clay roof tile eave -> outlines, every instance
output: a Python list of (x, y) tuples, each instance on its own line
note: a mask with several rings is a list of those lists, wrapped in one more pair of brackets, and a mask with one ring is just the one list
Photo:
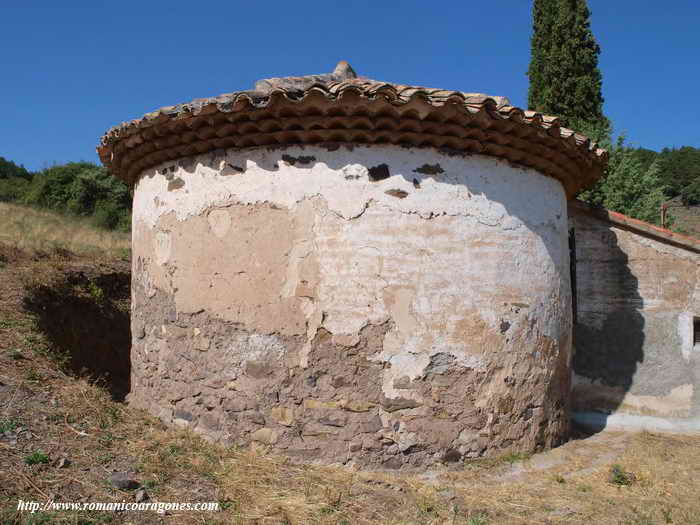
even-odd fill
[[(513, 107), (506, 98), (480, 94), (398, 85), (358, 77), (349, 65), (341, 63), (332, 74), (259, 81), (255, 87), (263, 86), (265, 90), (236, 92), (162, 108), (135, 120), (115, 126), (104, 134), (97, 149), (101, 161), (113, 174), (128, 183), (134, 183), (140, 172), (164, 161), (216, 149), (224, 142), (241, 148), (251, 143), (240, 131), (241, 122), (249, 123), (247, 130), (257, 136), (253, 144), (281, 146), (329, 142), (322, 137), (332, 136), (339, 140), (330, 141), (365, 144), (386, 143), (451, 149), (471, 154), (480, 149), (483, 154), (503, 158), (518, 165), (534, 168), (561, 181), (569, 197), (595, 183), (602, 175), (607, 163), (607, 153), (585, 137), (560, 126), (557, 118)], [(479, 149), (466, 137), (469, 128), (485, 130)], [(391, 119), (399, 130), (403, 124), (425, 132), (410, 134), (386, 129)], [(294, 133), (281, 134), (273, 128), (283, 129), (292, 120), (306, 128)], [(317, 131), (334, 123), (344, 129)], [(184, 133), (182, 126), (199, 130), (199, 134)], [(256, 129), (255, 122), (266, 122), (264, 130)], [(161, 137), (156, 148), (151, 143), (154, 137)], [(365, 129), (381, 120), (376, 129)], [(280, 122), (273, 126), (268, 123), (275, 118)], [(352, 130), (353, 124), (363, 126), (358, 130)], [(188, 148), (188, 142), (197, 145), (195, 149)], [(484, 143), (484, 137), (497, 142)]]

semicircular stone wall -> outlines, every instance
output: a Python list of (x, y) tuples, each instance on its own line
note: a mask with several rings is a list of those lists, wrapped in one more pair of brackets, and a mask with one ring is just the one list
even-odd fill
[(367, 468), (415, 468), (517, 450), (527, 451), (554, 446), (567, 437), (570, 382), (571, 326), (566, 199), (562, 185), (556, 180), (497, 159), (394, 146), (309, 146), (218, 151), (162, 165), (142, 173), (135, 188), (133, 226), (132, 402), (169, 422), (190, 427), (224, 443), (262, 443), (300, 460), (354, 465)]

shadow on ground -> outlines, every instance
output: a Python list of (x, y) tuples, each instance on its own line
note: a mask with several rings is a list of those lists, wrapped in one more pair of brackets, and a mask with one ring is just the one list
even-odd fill
[(54, 352), (60, 355), (68, 369), (75, 373), (103, 383), (115, 400), (123, 400), (130, 388), (130, 346), (131, 342), (129, 305), (130, 297), (130, 273), (128, 264), (91, 264), (67, 262), (59, 267), (52, 267), (45, 272), (36, 273), (25, 286), (24, 307), (35, 315), (38, 329), (46, 336)]

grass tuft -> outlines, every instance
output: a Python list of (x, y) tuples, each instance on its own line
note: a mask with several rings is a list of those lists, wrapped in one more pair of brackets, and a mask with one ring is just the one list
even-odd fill
[(623, 467), (618, 464), (616, 464), (611, 467), (609, 478), (610, 483), (620, 486), (626, 486), (630, 485), (636, 481), (636, 477), (634, 473), (628, 472), (623, 469)]
[(24, 459), (24, 463), (27, 465), (48, 464), (50, 461), (48, 455), (41, 451), (36, 451), (31, 454), (27, 455)]
[(480, 512), (480, 513), (474, 515), (467, 518), (466, 525), (487, 525), (489, 520), (488, 519), (488, 515)]
[(0, 434), (7, 432), (12, 432), (22, 424), (18, 419), (12, 418), (13, 419), (6, 418), (2, 418), (0, 421)]

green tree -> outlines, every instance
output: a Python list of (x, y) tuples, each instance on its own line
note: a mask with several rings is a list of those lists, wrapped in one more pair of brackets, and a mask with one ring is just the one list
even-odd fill
[(660, 219), (660, 205), (666, 200), (665, 191), (668, 185), (662, 169), (662, 161), (655, 152), (625, 147), (623, 138), (618, 139), (617, 145), (612, 143), (610, 122), (603, 114), (602, 77), (598, 64), (601, 49), (591, 32), (589, 11), (586, 0), (533, 0), (533, 33), (531, 43), (531, 61), (528, 73), (530, 81), (528, 103), (530, 109), (559, 117), (561, 124), (586, 135), (610, 152), (610, 162), (604, 178), (594, 187), (581, 193), (578, 198), (595, 205), (599, 205), (645, 221), (658, 223)]
[(8, 202), (21, 200), (28, 189), (32, 176), (32, 174), (22, 166), (4, 158), (0, 156), (0, 202), (4, 201)]
[(648, 170), (644, 170), (639, 159), (635, 156), (634, 151), (627, 151), (623, 155), (617, 169), (608, 176), (603, 183), (608, 189), (604, 203), (607, 208), (615, 210), (635, 218), (656, 224), (660, 223), (660, 207), (666, 199), (661, 179), (661, 161), (657, 160), (652, 163)]
[(640, 161), (644, 170), (648, 170), (652, 163), (659, 158), (659, 153), (655, 151), (644, 148), (639, 147), (634, 150), (634, 153)]
[(550, 97), (550, 86), (548, 85), (549, 63), (552, 45), (552, 32), (556, 9), (557, 0), (534, 0), (532, 9), (533, 27), (533, 33), (531, 39), (531, 55), (528, 73), (529, 80), (528, 103), (529, 109), (546, 113), (551, 111), (551, 106), (547, 102)]
[(109, 229), (118, 229), (126, 231), (130, 228), (131, 204), (131, 197), (128, 187), (120, 181), (110, 175), (106, 169), (89, 162), (72, 162), (67, 164), (53, 166), (35, 175), (22, 200), (25, 204), (71, 214), (91, 217), (99, 226)]
[(680, 196), (683, 203), (687, 205), (691, 205), (700, 204), (700, 149), (686, 146), (676, 149), (672, 149), (666, 148), (660, 153), (660, 157), (663, 161), (664, 165), (663, 178), (668, 188), (667, 192), (669, 197), (673, 197)]
[(607, 174), (595, 187), (581, 194), (579, 198), (594, 205), (598, 205), (650, 223), (660, 224), (660, 207), (667, 199), (662, 175), (663, 171), (663, 160), (657, 156), (646, 169), (644, 163), (645, 157), (639, 154), (638, 150), (624, 146), (624, 138), (620, 137), (616, 146), (610, 150), (610, 162)]
[(0, 179), (5, 179), (13, 177), (23, 178), (23, 179), (27, 180), (31, 179), (32, 174), (21, 165), (19, 166), (13, 162), (2, 157), (0, 157)]
[(610, 121), (603, 115), (602, 76), (597, 64), (600, 50), (590, 28), (590, 13), (585, 0), (533, 0), (533, 33), (531, 41), (531, 61), (528, 74), (530, 80), (528, 103), (530, 109), (543, 113), (558, 116), (564, 126), (586, 134), (597, 142), (608, 142), (611, 130)]

